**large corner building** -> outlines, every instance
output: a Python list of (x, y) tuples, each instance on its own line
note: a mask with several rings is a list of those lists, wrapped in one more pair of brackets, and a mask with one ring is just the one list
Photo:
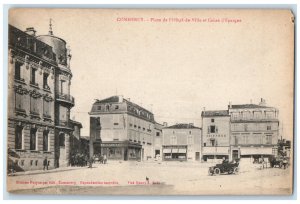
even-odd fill
[(8, 73), (9, 73), (8, 86), (8, 167), (14, 169), (14, 171), (21, 171), (42, 169), (44, 159), (47, 158), (49, 169), (69, 165), (70, 145), (70, 138), (75, 130), (70, 122), (70, 111), (74, 104), (74, 99), (70, 94), (70, 89), (72, 74), (70, 67), (70, 62), (71, 56), (64, 40), (54, 35), (53, 35), (51, 24), (48, 35), (41, 35), (37, 36), (34, 28), (29, 28), (24, 32), (13, 26), (9, 25), (9, 60)]

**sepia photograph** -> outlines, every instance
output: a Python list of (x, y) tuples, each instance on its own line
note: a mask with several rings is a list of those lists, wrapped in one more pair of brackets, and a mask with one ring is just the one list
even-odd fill
[(40, 8), (10, 8), (8, 20), (8, 51), (7, 84), (6, 187), (10, 194), (55, 195), (144, 195), (150, 196), (175, 195), (281, 195), (289, 196), (293, 194), (294, 142), (294, 86), (295, 18), (293, 12), (287, 9), (126, 9)]

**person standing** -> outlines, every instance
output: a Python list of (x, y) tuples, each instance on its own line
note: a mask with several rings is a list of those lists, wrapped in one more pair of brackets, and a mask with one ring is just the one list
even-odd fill
[(46, 157), (43, 162), (43, 170), (47, 169), (48, 171), (48, 164), (47, 157)]

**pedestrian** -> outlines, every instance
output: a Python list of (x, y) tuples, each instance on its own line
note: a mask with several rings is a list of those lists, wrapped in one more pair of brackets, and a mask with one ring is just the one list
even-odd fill
[(283, 158), (283, 163), (284, 169), (286, 169), (288, 165), (288, 161), (286, 157)]
[(105, 165), (107, 162), (107, 157), (105, 153), (103, 157), (104, 163)]
[(46, 170), (44, 169), (48, 170), (48, 163), (47, 158), (46, 156), (43, 162), (43, 170)]

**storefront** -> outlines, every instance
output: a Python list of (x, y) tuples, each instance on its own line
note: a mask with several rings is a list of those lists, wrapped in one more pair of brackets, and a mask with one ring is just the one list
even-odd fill
[(229, 159), (229, 147), (221, 147), (215, 146), (213, 147), (203, 147), (202, 149), (203, 161), (206, 162), (214, 162), (219, 160), (228, 159)]
[(142, 145), (134, 143), (127, 141), (122, 142), (120, 141), (112, 141), (108, 142), (102, 142), (101, 145), (101, 153), (102, 155), (106, 155), (108, 160), (141, 160), (141, 153)]
[(174, 146), (163, 146), (163, 160), (166, 161), (186, 161), (187, 159), (187, 145), (176, 145)]

